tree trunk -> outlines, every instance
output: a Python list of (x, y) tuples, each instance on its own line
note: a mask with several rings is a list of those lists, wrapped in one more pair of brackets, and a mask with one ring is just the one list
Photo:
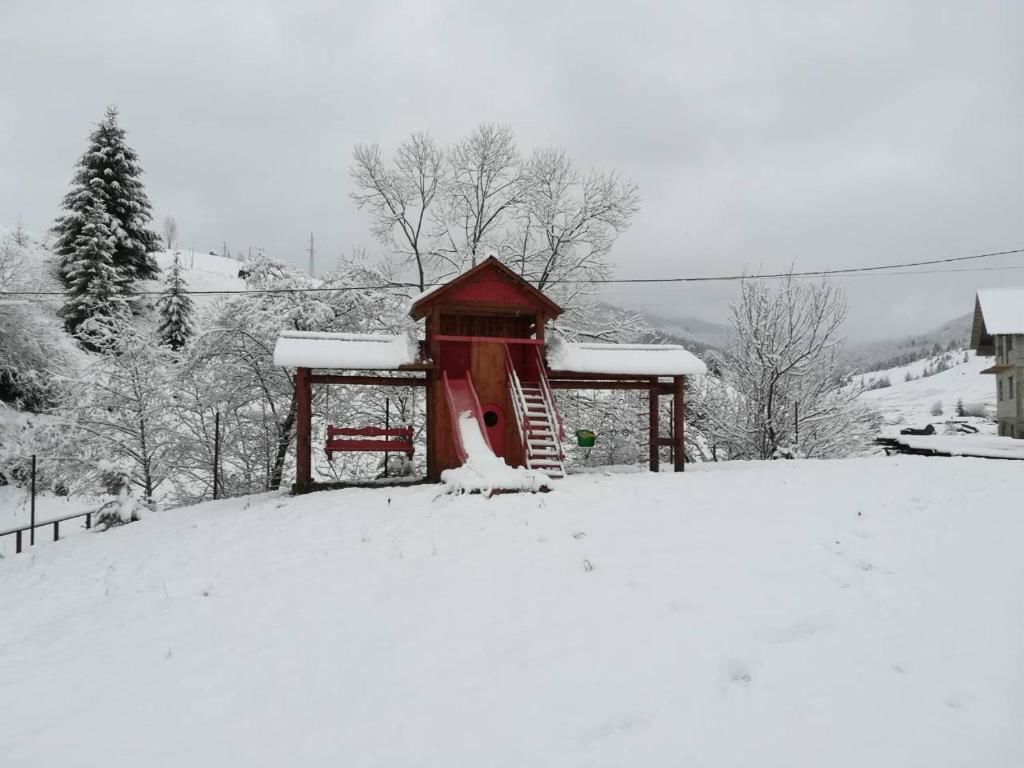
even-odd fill
[(296, 395), (292, 394), (289, 408), (284, 421), (281, 425), (277, 443), (277, 448), (272, 471), (270, 476), (269, 485), (269, 490), (279, 490), (282, 481), (285, 462), (294, 431), (297, 409)]
[(144, 418), (140, 418), (139, 423), (142, 464), (145, 498), (146, 501), (152, 501), (153, 494), (153, 490), (151, 466), (151, 460), (148, 451), (146, 428), (146, 423)]

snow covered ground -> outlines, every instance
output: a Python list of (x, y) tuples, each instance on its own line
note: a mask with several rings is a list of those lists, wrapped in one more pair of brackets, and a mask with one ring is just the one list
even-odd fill
[[(168, 270), (172, 265), (176, 252), (179, 257), (182, 268), (182, 274), (191, 291), (246, 290), (245, 281), (237, 275), (242, 264), (238, 261), (212, 254), (188, 250), (182, 251), (163, 251), (155, 254), (160, 270)], [(148, 286), (152, 290), (159, 290), (162, 286), (162, 277)]]
[[(955, 416), (957, 401), (961, 399), (969, 409), (978, 410), (986, 409), (992, 415), (995, 411), (995, 383), (992, 377), (979, 373), (993, 363), (990, 358), (979, 358), (973, 352), (969, 353), (967, 362), (963, 362), (964, 351), (952, 353), (953, 367), (927, 377), (921, 377), (925, 367), (939, 358), (930, 358), (917, 361), (906, 366), (856, 376), (854, 381), (865, 386), (887, 377), (892, 386), (865, 391), (862, 396), (865, 401), (880, 411), (890, 428), (886, 432), (898, 432), (898, 427), (922, 427), (930, 423), (935, 424), (937, 430), (946, 419)], [(970, 421), (983, 432), (995, 433), (994, 422), (984, 418), (977, 418)], [(938, 416), (930, 413), (937, 402), (941, 403), (943, 414)], [(907, 373), (916, 378), (907, 382)]]
[(166, 511), (108, 533), (88, 533), (0, 563), (0, 765), (20, 766), (489, 766), (779, 766), (882, 767), (1020, 766), (1024, 746), (1024, 559), (1020, 557), (1019, 463), (986, 460), (902, 457), (705, 465), (681, 475), (587, 473), (556, 482), (551, 494), (444, 496), (438, 486), (326, 492), (294, 498), (270, 494)]

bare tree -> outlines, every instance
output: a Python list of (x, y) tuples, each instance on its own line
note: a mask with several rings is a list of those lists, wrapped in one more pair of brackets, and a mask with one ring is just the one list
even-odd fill
[(610, 270), (607, 257), (618, 235), (628, 227), (639, 208), (639, 191), (634, 183), (620, 179), (615, 173), (580, 172), (562, 149), (547, 149), (534, 152), (526, 168), (527, 186), (519, 216), (520, 230), (512, 236), (510, 245), (517, 251), (510, 261), (516, 264), (521, 274), (542, 290), (554, 290), (562, 302), (570, 305), (582, 294), (593, 290), (584, 283), (574, 283), (569, 281), (606, 278)]
[[(164, 348), (139, 335), (127, 324), (120, 325), (110, 324), (110, 346), (84, 374), (73, 393), (69, 393), (69, 421), (61, 431), (56, 452), (69, 457), (60, 472), (69, 486), (84, 480), (99, 478), (108, 485), (113, 477), (124, 478), (143, 493), (143, 500), (150, 501), (168, 475), (168, 451), (172, 443), (171, 410), (174, 394), (169, 375), (173, 360)], [(122, 481), (118, 479), (112, 483), (119, 488)]]
[(420, 290), (426, 289), (428, 269), (437, 261), (437, 251), (432, 218), (444, 172), (444, 154), (428, 134), (416, 132), (399, 146), (392, 165), (388, 168), (382, 159), (380, 146), (376, 144), (360, 144), (355, 147), (350, 172), (356, 187), (352, 197), (358, 207), (370, 213), (373, 233), (380, 243), (400, 254), (415, 268)]
[(18, 246), (17, 237), (4, 237), (0, 242), (0, 290), (6, 291), (13, 290), (22, 282), (24, 275), (24, 261)]
[(452, 254), (475, 265), (479, 258), (488, 255), (480, 252), (489, 246), (496, 251), (498, 246), (497, 237), (506, 221), (523, 201), (525, 172), (513, 133), (508, 126), (484, 124), (453, 146), (448, 153), (448, 177), (445, 189), (445, 211), (448, 245)]
[(846, 315), (846, 303), (840, 291), (829, 283), (804, 283), (789, 277), (777, 290), (759, 281), (743, 281), (740, 301), (731, 307), (733, 328), (724, 363), (723, 386), (717, 387), (714, 406), (709, 408), (715, 441), (733, 457), (763, 459), (795, 455), (821, 457), (845, 455), (859, 450), (875, 427), (874, 415), (858, 403), (859, 390), (840, 384), (837, 362), (842, 342), (840, 331)]
[(163, 234), (166, 246), (168, 250), (173, 250), (178, 236), (178, 228), (175, 217), (168, 216), (163, 219)]
[(593, 304), (594, 288), (588, 281), (609, 275), (608, 255), (617, 238), (629, 225), (640, 207), (637, 186), (613, 173), (581, 172), (561, 149), (539, 150), (524, 160), (509, 127), (483, 124), (444, 153), (430, 137), (420, 132), (401, 144), (390, 166), (384, 162), (379, 145), (356, 145), (351, 172), (356, 188), (352, 195), (358, 207), (370, 212), (373, 235), (390, 253), (414, 268), (421, 291), (431, 282), (453, 276), (492, 252), (541, 289), (551, 292), (568, 308), (577, 312)]

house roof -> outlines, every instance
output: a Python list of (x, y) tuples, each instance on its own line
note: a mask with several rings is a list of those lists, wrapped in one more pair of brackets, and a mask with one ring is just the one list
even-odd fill
[(974, 316), (972, 325), (971, 344), (972, 349), (979, 350), (991, 348), (991, 336), (1007, 334), (1024, 334), (1024, 286), (1015, 288), (985, 289), (977, 291)]
[(274, 365), (282, 367), (295, 367), (356, 370), (396, 370), (402, 366), (416, 362), (417, 350), (415, 341), (411, 337), (404, 335), (360, 334), (283, 331), (276, 342), (274, 352)]
[(412, 300), (409, 315), (416, 320), (428, 315), (432, 307), (438, 304), (477, 305), (482, 309), (514, 309), (526, 312), (542, 313), (550, 319), (562, 315), (562, 308), (496, 258), (492, 256), (445, 284), (429, 289)]
[(662, 376), (699, 375), (708, 372), (705, 363), (680, 345), (581, 343), (563, 342), (550, 348), (547, 355), (549, 367), (553, 370), (573, 373), (622, 374), (642, 376)]

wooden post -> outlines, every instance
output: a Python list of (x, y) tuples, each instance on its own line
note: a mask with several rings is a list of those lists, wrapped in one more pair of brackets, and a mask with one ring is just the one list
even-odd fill
[(311, 481), (311, 426), (312, 414), (310, 369), (299, 367), (296, 371), (295, 383), (296, 389), (297, 420), (296, 433), (296, 492), (303, 492), (310, 489)]
[(684, 440), (684, 384), (685, 380), (683, 376), (674, 376), (673, 381), (673, 445), (674, 471), (679, 472), (684, 471), (685, 467)]
[[(390, 398), (388, 397), (385, 402), (385, 430), (390, 429)], [(384, 467), (383, 474), (386, 479), (388, 476), (388, 471), (389, 451), (384, 451)]]
[(30, 526), (29, 542), (30, 546), (34, 546), (35, 542), (36, 506), (36, 480), (37, 458), (34, 453), (31, 458), (31, 475), (30, 508)]
[(438, 381), (432, 370), (428, 375), (427, 386), (425, 392), (425, 408), (424, 419), (426, 455), (426, 477), (431, 480), (438, 480), (436, 461), (435, 432), (434, 425), (437, 417), (436, 402), (436, 394)]
[(651, 472), (658, 472), (660, 467), (659, 430), (658, 416), (659, 404), (659, 395), (658, 380), (655, 376), (651, 381), (651, 385), (649, 389), (649, 468)]
[(214, 500), (218, 500), (219, 480), (218, 476), (219, 456), (219, 441), (220, 437), (219, 422), (219, 410), (215, 412), (215, 436), (214, 447), (212, 495)]
[(434, 366), (427, 372), (427, 383), (425, 403), (426, 457), (426, 475), (428, 480), (438, 481), (440, 477), (437, 454), (437, 438), (438, 402), (441, 381), (440, 358), (440, 343), (433, 337), (440, 331), (440, 310), (435, 307), (425, 320), (426, 330), (425, 347)]

